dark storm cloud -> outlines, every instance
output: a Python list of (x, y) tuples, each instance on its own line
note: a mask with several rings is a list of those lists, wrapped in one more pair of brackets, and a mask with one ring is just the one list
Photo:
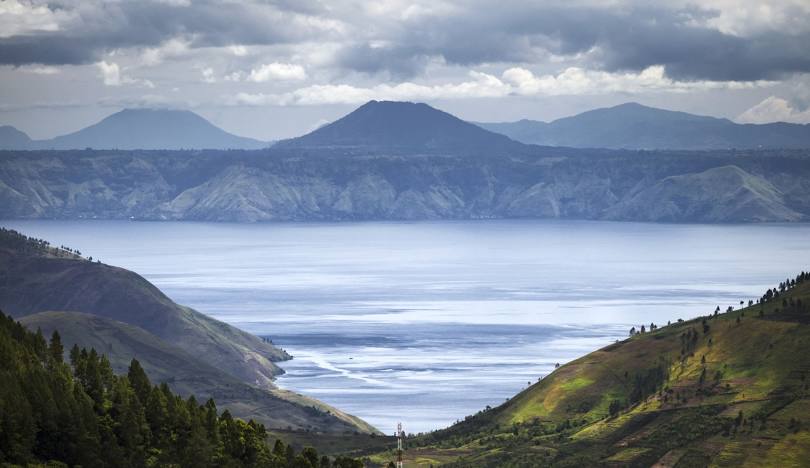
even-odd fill
[[(668, 77), (684, 80), (735, 80), (778, 79), (793, 73), (810, 72), (810, 29), (804, 27), (798, 32), (768, 27), (743, 35), (728, 34), (704, 25), (718, 12), (694, 7), (649, 6), (647, 2), (588, 6), (579, 3), (561, 4), (502, 0), (498, 3), (463, 1), (446, 12), (405, 18), (397, 12), (375, 16), (357, 3), (324, 3), (313, 0), (294, 1), (222, 3), (211, 0), (180, 6), (151, 1), (118, 2), (86, 1), (77, 11), (70, 8), (76, 3), (50, 3), (51, 7), (76, 13), (60, 32), (35, 32), (0, 39), (0, 64), (77, 64), (97, 61), (107, 51), (136, 47), (153, 47), (178, 36), (189, 39), (191, 47), (218, 46), (237, 44), (295, 44), (303, 42), (330, 42), (338, 45), (332, 66), (367, 73), (384, 72), (396, 77), (418, 75), (432, 60), (471, 67), (483, 63), (545, 63), (551, 55), (566, 56), (579, 66), (610, 71), (638, 71), (653, 65), (665, 65)], [(805, 11), (785, 12), (801, 18)]]
[[(396, 28), (387, 53), (404, 61), (431, 56), (440, 57), (450, 64), (472, 65), (488, 62), (543, 62), (549, 53), (568, 56), (593, 51), (587, 56), (588, 66), (609, 71), (638, 71), (653, 65), (665, 65), (669, 76), (679, 79), (746, 80), (777, 78), (790, 73), (810, 71), (810, 35), (806, 32), (795, 34), (771, 30), (744, 37), (736, 36), (700, 25), (717, 13), (709, 10), (700, 10), (693, 7), (677, 10), (647, 7), (621, 8), (542, 6), (516, 3), (509, 7), (489, 8), (469, 8), (451, 15), (426, 18)], [(344, 65), (351, 67), (360, 60), (365, 70), (390, 70), (389, 60), (372, 61), (364, 45), (348, 48), (340, 57)]]
[(191, 38), (191, 47), (222, 46), (236, 44), (252, 45), (257, 44), (266, 45), (304, 41), (314, 34), (325, 35), (323, 26), (302, 16), (317, 13), (314, 2), (303, 2), (292, 8), (279, 9), (266, 4), (240, 3), (195, 2), (192, 6), (180, 6), (169, 3), (147, 1), (113, 2), (94, 1), (85, 3), (75, 10), (67, 4), (50, 3), (50, 9), (69, 11), (73, 16), (57, 31), (36, 31), (0, 39), (0, 63), (10, 65), (38, 64), (57, 65), (90, 63), (99, 59), (102, 54), (116, 49), (138, 47), (154, 47), (170, 39), (181, 36)]

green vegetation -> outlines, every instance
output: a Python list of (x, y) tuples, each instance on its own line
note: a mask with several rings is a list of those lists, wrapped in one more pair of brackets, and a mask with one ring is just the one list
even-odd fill
[(26, 255), (82, 259), (80, 251), (66, 246), (52, 247), (49, 241), (24, 235), (16, 231), (0, 227), (0, 245), (4, 247), (21, 253)]
[(34, 333), (0, 312), (0, 463), (15, 465), (46, 464), (50, 466), (116, 467), (169, 466), (212, 466), (290, 468), (336, 467), (341, 468), (363, 467), (361, 462), (345, 457), (320, 457), (314, 448), (304, 448), (299, 454), (278, 439), (270, 450), (263, 424), (233, 418), (227, 409), (219, 415), (214, 400), (199, 404), (193, 395), (185, 399), (173, 393), (166, 384), (153, 386), (139, 362), (133, 358), (125, 375), (115, 375), (106, 356), (74, 346), (69, 353), (69, 364), (63, 361), (65, 350), (58, 332), (53, 333), (48, 344), (41, 332)]
[(287, 353), (262, 339), (173, 302), (152, 284), (133, 272), (81, 258), (73, 249), (53, 249), (47, 241), (31, 238), (12, 230), (3, 229), (0, 235), (0, 308), (32, 330), (41, 329), (49, 335), (57, 329), (66, 345), (93, 348), (105, 354), (115, 372), (126, 372), (131, 359), (136, 357), (155, 382), (166, 382), (173, 392), (184, 396), (195, 395), (200, 398), (215, 398), (218, 404), (236, 417), (253, 419), (271, 428), (334, 432), (377, 432), (363, 421), (316, 400), (276, 388), (271, 379), (281, 371), (274, 362), (289, 358)]
[[(489, 408), (447, 429), (414, 437), (408, 441), (407, 459), (414, 465), (526, 467), (549, 466), (740, 466), (763, 467), (807, 466), (810, 455), (810, 362), (805, 358), (810, 352), (810, 273), (802, 273), (766, 291), (762, 298), (741, 303), (747, 307), (722, 313), (717, 309), (712, 314), (659, 327), (651, 324), (635, 334), (565, 365), (497, 408)], [(391, 451), (374, 454), (371, 459), (382, 463), (391, 458)]]

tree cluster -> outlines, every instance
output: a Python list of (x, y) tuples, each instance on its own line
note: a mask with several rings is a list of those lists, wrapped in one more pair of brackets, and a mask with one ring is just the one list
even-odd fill
[(213, 399), (201, 404), (192, 396), (185, 399), (173, 393), (166, 384), (153, 385), (138, 361), (133, 359), (126, 375), (115, 375), (107, 358), (93, 350), (80, 349), (75, 345), (69, 352), (69, 364), (63, 361), (64, 350), (59, 334), (55, 331), (49, 343), (40, 332), (32, 333), (0, 311), (0, 464), (24, 465), (46, 463), (50, 466), (115, 467), (175, 466), (180, 467), (356, 468), (363, 465), (350, 458), (328, 459), (309, 447), (296, 454), (293, 448), (278, 440), (270, 450), (263, 424), (236, 419), (226, 410), (220, 414)]
[(70, 258), (81, 257), (81, 253), (79, 250), (70, 248), (65, 246), (53, 247), (47, 240), (24, 235), (15, 230), (4, 228), (0, 228), (0, 247), (7, 248), (24, 254), (35, 255), (51, 255)]

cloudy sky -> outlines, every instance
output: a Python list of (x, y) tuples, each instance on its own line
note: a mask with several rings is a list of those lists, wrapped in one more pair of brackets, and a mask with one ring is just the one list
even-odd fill
[(39, 139), (82, 128), (124, 107), (164, 107), (192, 109), (230, 132), (268, 140), (297, 135), (338, 117), (370, 99), (424, 101), (466, 119), (484, 121), (528, 119), (549, 120), (595, 108), (633, 101), (659, 107), (730, 118), (741, 122), (810, 121), (810, 0), (594, 1), (427, 1), (203, 0), (0, 0), (0, 124), (11, 124)]

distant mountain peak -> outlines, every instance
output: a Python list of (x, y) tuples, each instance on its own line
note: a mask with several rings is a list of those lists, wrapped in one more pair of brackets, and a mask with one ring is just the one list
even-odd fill
[(0, 150), (5, 149), (25, 149), (29, 147), (32, 141), (27, 134), (10, 125), (0, 126)]
[(501, 133), (523, 143), (553, 146), (604, 148), (647, 149), (685, 149), (694, 150), (744, 148), (810, 148), (810, 127), (792, 124), (740, 125), (726, 119), (652, 107), (635, 102), (627, 102), (611, 107), (594, 109), (572, 116), (558, 119), (548, 123), (522, 120), (516, 122), (486, 123), (479, 124), (484, 128)]
[(38, 147), (49, 149), (73, 149), (90, 147), (96, 149), (257, 149), (268, 146), (267, 143), (231, 134), (217, 127), (201, 116), (189, 110), (161, 108), (126, 108), (106, 117), (97, 123), (73, 133), (36, 143)]
[(453, 150), (470, 151), (496, 151), (500, 149), (524, 146), (502, 135), (491, 132), (423, 103), (396, 101), (380, 101), (372, 100), (360, 106), (342, 118), (303, 136), (278, 143), (276, 147), (366, 147), (399, 149), (404, 148), (431, 151)]

